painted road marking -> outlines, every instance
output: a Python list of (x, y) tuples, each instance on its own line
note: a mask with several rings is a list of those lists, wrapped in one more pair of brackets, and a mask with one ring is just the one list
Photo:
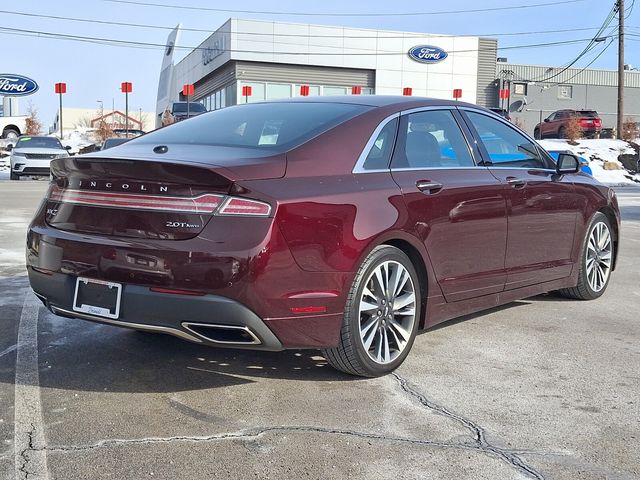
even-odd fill
[(37, 325), (39, 308), (41, 304), (29, 289), (25, 296), (19, 324), (15, 372), (15, 409), (14, 432), (14, 454), (15, 476), (16, 480), (33, 479), (48, 480), (45, 436), (40, 394), (38, 360)]

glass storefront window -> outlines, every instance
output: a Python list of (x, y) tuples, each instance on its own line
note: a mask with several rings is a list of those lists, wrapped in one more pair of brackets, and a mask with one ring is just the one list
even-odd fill
[(348, 88), (344, 87), (325, 86), (323, 89), (323, 95), (327, 96), (338, 95), (346, 95), (347, 93), (347, 89)]
[(291, 98), (291, 84), (278, 84), (268, 83), (266, 86), (266, 99), (269, 100), (285, 98)]
[[(266, 100), (265, 99), (265, 83), (251, 82), (241, 82), (238, 84), (239, 94), (239, 103), (252, 103)], [(246, 99), (242, 94), (242, 86), (252, 86), (252, 95)]]

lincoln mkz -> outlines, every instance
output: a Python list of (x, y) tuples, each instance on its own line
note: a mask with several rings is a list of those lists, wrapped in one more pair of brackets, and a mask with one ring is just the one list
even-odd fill
[(465, 103), (411, 97), (353, 96), (306, 98), (236, 106), (209, 113), (155, 131), (103, 152), (53, 160), (51, 186), (29, 229), (27, 241), (28, 274), (33, 291), (57, 315), (172, 335), (201, 344), (273, 351), (304, 348), (320, 349), (333, 367), (355, 375), (376, 376), (390, 372), (404, 362), (418, 331), (452, 318), (550, 291), (576, 299), (596, 299), (606, 290), (618, 251), (620, 220), (615, 192), (580, 171), (577, 157), (563, 152), (555, 162), (535, 141), (506, 120), (485, 109)]

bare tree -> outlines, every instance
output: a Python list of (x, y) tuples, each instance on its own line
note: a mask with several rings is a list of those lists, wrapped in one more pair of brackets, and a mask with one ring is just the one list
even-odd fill
[(578, 117), (573, 115), (567, 122), (565, 133), (567, 139), (569, 144), (577, 144), (577, 140), (583, 137), (583, 130)]
[(42, 124), (37, 115), (37, 109), (34, 108), (32, 103), (29, 102), (27, 113), (27, 117), (25, 121), (26, 127), (25, 133), (28, 135), (39, 135), (42, 129)]
[(628, 142), (635, 142), (640, 136), (640, 129), (638, 124), (633, 117), (626, 117), (622, 125), (623, 129), (620, 138)]

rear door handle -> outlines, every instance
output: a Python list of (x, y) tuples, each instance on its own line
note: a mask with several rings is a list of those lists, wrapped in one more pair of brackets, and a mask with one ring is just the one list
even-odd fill
[(420, 180), (415, 183), (417, 188), (424, 193), (429, 194), (437, 192), (443, 188), (443, 184), (436, 182), (428, 180)]
[(512, 177), (507, 177), (506, 179), (508, 184), (515, 188), (523, 188), (526, 184), (526, 180), (520, 178)]

